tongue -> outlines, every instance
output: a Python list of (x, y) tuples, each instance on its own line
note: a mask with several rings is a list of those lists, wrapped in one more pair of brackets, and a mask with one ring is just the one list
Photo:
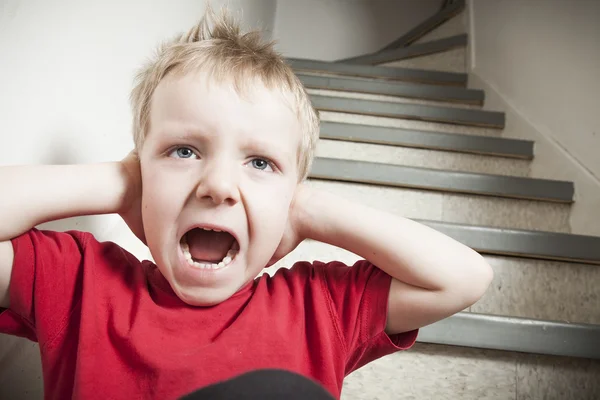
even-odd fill
[(232, 247), (234, 240), (235, 240), (231, 234), (224, 232), (209, 231), (196, 228), (187, 233), (186, 237), (190, 253), (195, 260), (217, 262), (221, 261), (226, 255), (228, 251)]

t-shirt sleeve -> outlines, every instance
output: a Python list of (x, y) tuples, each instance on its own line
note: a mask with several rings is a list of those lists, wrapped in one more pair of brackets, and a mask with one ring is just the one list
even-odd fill
[[(78, 306), (81, 298), (83, 252), (86, 242), (91, 235), (80, 232), (56, 232), (33, 229), (11, 240), (14, 252), (14, 258), (9, 291), (10, 309), (0, 309), (0, 332), (24, 337), (43, 343), (52, 339), (65, 325), (73, 309)], [(41, 325), (44, 330), (38, 330)]]
[(339, 334), (346, 348), (346, 375), (366, 364), (385, 355), (410, 348), (416, 341), (418, 330), (411, 331), (393, 335), (386, 335), (385, 330), (387, 320), (388, 300), (392, 277), (367, 261), (361, 259), (351, 267), (338, 262), (333, 262), (326, 264), (315, 263), (315, 268), (322, 276), (322, 282), (330, 300), (335, 322), (338, 326)]

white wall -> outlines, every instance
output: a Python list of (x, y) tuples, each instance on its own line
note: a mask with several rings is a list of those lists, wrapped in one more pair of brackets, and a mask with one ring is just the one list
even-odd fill
[[(226, 2), (231, 9), (240, 12), (241, 17), (244, 29), (260, 29), (263, 33), (263, 38), (266, 40), (274, 39), (272, 35), (274, 29), (277, 5), (278, 1), (276, 0), (225, 0), (220, 2)], [(217, 4), (214, 0), (210, 0), (216, 9)]]
[[(120, 159), (132, 149), (131, 118), (128, 99), (135, 69), (148, 57), (159, 42), (191, 27), (203, 15), (206, 0), (103, 0), (0, 0), (0, 165), (40, 163), (87, 163)], [(22, 399), (43, 398), (38, 348), (33, 343), (0, 334), (0, 399)], [(50, 224), (55, 229), (78, 229), (91, 231), (101, 239), (115, 241), (141, 258), (149, 257), (148, 252), (116, 216), (73, 219)], [(274, 24), (276, 0), (230, 0), (231, 11), (242, 11), (244, 26), (261, 26), (270, 35)], [(226, 1), (210, 0), (215, 10)], [(1, 195), (7, 195), (7, 188), (0, 188)]]
[[(188, 29), (203, 15), (206, 0), (180, 0), (176, 2), (165, 0), (92, 1), (62, 0), (3, 0), (0, 6), (0, 165), (28, 163), (74, 163), (118, 160), (134, 146), (131, 137), (131, 117), (128, 99), (135, 71), (161, 41)], [(226, 3), (234, 13), (241, 13), (245, 27), (262, 26), (268, 38), (273, 30), (276, 0), (236, 0), (224, 1), (211, 0), (215, 9)], [(109, 217), (77, 219), (77, 227), (73, 221), (51, 225), (58, 228), (75, 227), (89, 230), (104, 237), (118, 220)], [(137, 244), (132, 242), (133, 250), (138, 249)]]
[(578, 163), (598, 180), (600, 175), (600, 1), (594, 0), (496, 1), (472, 0), (471, 4), (472, 22), (473, 72), (498, 92), (508, 104), (522, 115), (542, 134), (559, 146)]
[(439, 10), (443, 0), (296, 0), (278, 0), (274, 37), (279, 42), (277, 49), (288, 57), (309, 58), (328, 61), (365, 54), (376, 51), (396, 39)]

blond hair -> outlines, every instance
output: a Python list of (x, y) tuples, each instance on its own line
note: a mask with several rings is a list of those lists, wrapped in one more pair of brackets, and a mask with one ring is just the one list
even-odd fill
[(161, 45), (154, 56), (138, 73), (135, 86), (131, 94), (131, 103), (133, 111), (133, 133), (136, 151), (141, 149), (148, 131), (151, 101), (154, 92), (162, 79), (170, 72), (184, 73), (202, 69), (212, 78), (218, 81), (231, 79), (238, 94), (243, 95), (253, 83), (259, 82), (269, 89), (280, 93), (296, 115), (301, 127), (301, 138), (297, 161), (300, 180), (305, 179), (309, 172), (319, 134), (319, 116), (317, 111), (313, 108), (308, 95), (302, 84), (293, 71), (284, 61), (281, 55), (274, 50), (274, 42), (263, 43), (258, 31), (242, 33), (238, 22), (224, 9), (217, 15), (209, 8), (200, 22), (187, 32)]

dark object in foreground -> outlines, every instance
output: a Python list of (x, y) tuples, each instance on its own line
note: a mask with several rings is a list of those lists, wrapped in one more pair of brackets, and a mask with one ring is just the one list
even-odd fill
[(227, 400), (231, 399), (242, 400), (252, 400), (256, 399), (269, 400), (303, 400), (307, 399), (316, 400), (335, 400), (325, 389), (315, 382), (298, 374), (282, 370), (264, 369), (246, 373), (222, 382), (211, 385), (184, 396), (181, 400)]

